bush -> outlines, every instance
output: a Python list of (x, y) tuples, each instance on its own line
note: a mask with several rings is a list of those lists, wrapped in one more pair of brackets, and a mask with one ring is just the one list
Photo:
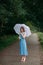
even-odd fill
[(4, 36), (0, 37), (0, 50), (2, 50), (6, 47), (10, 45), (18, 39), (17, 35), (7, 35), (9, 36)]
[(42, 32), (38, 32), (39, 40), (42, 47), (43, 47), (43, 33)]
[(31, 21), (27, 21), (25, 24), (30, 27), (32, 33), (37, 32), (38, 28), (34, 26), (32, 22)]

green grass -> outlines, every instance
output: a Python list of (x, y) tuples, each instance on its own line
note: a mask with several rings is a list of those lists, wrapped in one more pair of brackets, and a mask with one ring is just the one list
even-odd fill
[(43, 49), (43, 33), (41, 32), (36, 33), (38, 34), (40, 43)]
[(10, 45), (18, 39), (18, 36), (16, 35), (7, 35), (9, 36), (4, 36), (0, 37), (0, 50), (2, 50), (6, 47)]

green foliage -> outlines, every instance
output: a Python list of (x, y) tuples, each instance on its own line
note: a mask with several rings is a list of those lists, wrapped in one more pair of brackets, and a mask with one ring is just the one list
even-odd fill
[[(28, 23), (30, 27), (30, 23), (32, 27), (34, 27), (32, 29), (35, 27), (39, 28), (38, 29), (38, 31), (43, 31), (43, 1), (41, 0), (0, 0), (0, 35), (9, 34), (11, 33), (12, 35), (14, 31), (13, 28), (13, 26), (17, 23), (26, 23), (27, 21), (30, 21), (30, 22), (29, 24), (29, 22), (28, 22)], [(31, 20), (33, 22), (31, 23), (31, 22)], [(34, 26), (32, 26), (33, 24)]]
[(14, 35), (10, 35), (6, 36), (7, 35), (0, 37), (0, 50), (2, 50), (6, 47), (12, 44), (14, 43), (12, 42), (15, 42), (18, 38), (17, 34), (16, 36)]
[(41, 32), (36, 33), (38, 34), (40, 43), (43, 49), (43, 33)]
[(33, 33), (38, 31), (38, 28), (33, 25), (35, 24), (31, 23), (33, 22), (27, 21), (25, 24), (30, 27), (31, 32)]
[(41, 0), (24, 0), (25, 6), (24, 6), (27, 11), (27, 19), (31, 20), (34, 24), (34, 27), (35, 25), (38, 29), (39, 27), (39, 31), (43, 31), (42, 27), (43, 29), (43, 1)]
[(23, 7), (23, 1), (21, 0), (17, 1), (19, 0), (2, 0), (4, 1), (1, 0), (0, 3), (0, 35), (2, 35), (8, 33), (8, 34), (13, 33), (14, 29), (13, 31), (13, 26), (17, 23), (24, 22), (25, 21), (24, 16), (25, 18), (26, 11)]

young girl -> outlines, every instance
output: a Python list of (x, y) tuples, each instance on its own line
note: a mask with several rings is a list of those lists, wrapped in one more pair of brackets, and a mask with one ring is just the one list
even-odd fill
[(26, 57), (28, 54), (26, 43), (25, 36), (26, 38), (26, 33), (24, 27), (21, 27), (20, 29), (20, 33), (19, 37), (20, 41), (20, 55), (22, 56), (21, 61), (24, 62), (26, 61)]

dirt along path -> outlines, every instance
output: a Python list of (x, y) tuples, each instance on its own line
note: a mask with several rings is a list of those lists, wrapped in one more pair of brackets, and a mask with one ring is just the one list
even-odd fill
[[(15, 42), (13, 42), (15, 43), (5, 49), (1, 52), (0, 53), (0, 65), (27, 65), (25, 64), (30, 65), (40, 65), (40, 61), (41, 62), (40, 59), (40, 44), (38, 40), (38, 37), (36, 33), (32, 34), (29, 38), (26, 38), (27, 42), (27, 45), (29, 54), (27, 58), (27, 61), (25, 63), (21, 62), (20, 61), (21, 58), (19, 54), (19, 41)], [(42, 64), (43, 63), (41, 63), (41, 64)]]

